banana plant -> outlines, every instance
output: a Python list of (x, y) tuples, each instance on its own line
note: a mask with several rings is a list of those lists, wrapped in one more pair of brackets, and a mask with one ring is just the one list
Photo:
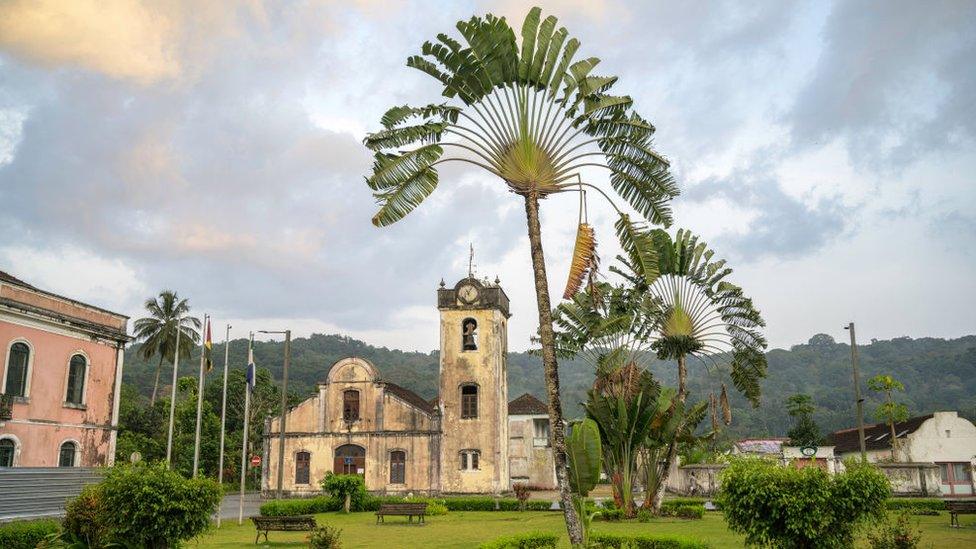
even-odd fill
[[(631, 219), (599, 184), (583, 178), (583, 169), (606, 173), (613, 192), (649, 223), (669, 226), (671, 219), (670, 200), (679, 194), (666, 158), (653, 149), (654, 126), (635, 111), (631, 97), (609, 93), (618, 77), (595, 74), (600, 59), (576, 56), (581, 44), (552, 15), (543, 19), (539, 7), (529, 10), (518, 35), (505, 19), (490, 14), (456, 23), (460, 39), (443, 33), (422, 45), (420, 54), (407, 58), (406, 66), (422, 71), (440, 83), (443, 101), (416, 106), (404, 105), (391, 108), (381, 118), (382, 129), (367, 135), (363, 143), (374, 152), (373, 172), (365, 179), (380, 207), (372, 223), (385, 227), (407, 216), (439, 186), (438, 166), (452, 162), (477, 167), (493, 176), (524, 203), (538, 309), (542, 359), (547, 391), (556, 473), (571, 543), (578, 544), (582, 536), (572, 508), (566, 474), (564, 434), (549, 292), (539, 218), (539, 201), (564, 193), (579, 193), (581, 209), (577, 241), (566, 293), (571, 295), (596, 268), (596, 241), (585, 215), (585, 193), (590, 190), (605, 198), (620, 214), (616, 227), (620, 241), (638, 245), (644, 258), (654, 260), (644, 221)], [(655, 272), (649, 263), (644, 273), (652, 283)]]
[(599, 481), (602, 468), (601, 464), (602, 448), (599, 426), (591, 419), (585, 418), (571, 422), (569, 433), (567, 437), (567, 452), (569, 463), (569, 481), (572, 494), (572, 504), (581, 521), (581, 541), (575, 546), (588, 547), (588, 535), (593, 515), (587, 511), (585, 503), (589, 493)]

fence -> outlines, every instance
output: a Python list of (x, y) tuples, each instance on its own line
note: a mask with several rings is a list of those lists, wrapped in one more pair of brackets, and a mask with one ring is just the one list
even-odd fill
[(99, 482), (102, 478), (103, 470), (98, 468), (45, 468), (14, 467), (0, 469), (0, 522), (43, 517), (54, 517), (63, 515), (66, 502), (79, 494), (84, 486)]

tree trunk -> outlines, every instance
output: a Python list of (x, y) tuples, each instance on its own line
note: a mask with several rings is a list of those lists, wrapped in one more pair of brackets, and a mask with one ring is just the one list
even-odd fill
[(900, 445), (896, 436), (896, 432), (894, 422), (889, 422), (889, 424), (892, 440), (892, 460), (896, 463), (898, 460), (897, 454)]
[(567, 459), (564, 436), (565, 432), (559, 392), (559, 381), (555, 348), (555, 340), (552, 323), (552, 314), (541, 237), (538, 194), (532, 193), (525, 197), (529, 241), (533, 267), (539, 319), (539, 335), (541, 342), (542, 359), (546, 384), (556, 478), (570, 542), (574, 546), (583, 543), (582, 526), (572, 499), (568, 482)]
[(154, 404), (157, 396), (160, 376), (161, 372), (161, 367), (163, 360), (163, 356), (161, 355), (158, 362), (155, 375), (155, 380), (152, 394), (151, 399), (150, 406), (151, 408)]
[[(667, 452), (665, 456), (665, 468), (659, 478), (659, 484), (653, 498), (652, 505), (652, 511), (656, 514), (660, 513), (661, 506), (666, 489), (667, 482), (672, 468), (677, 457), (677, 440), (676, 438), (669, 443)], [(677, 357), (678, 371), (678, 387), (677, 400), (682, 404), (686, 403), (687, 391), (686, 385), (687, 379), (687, 373), (686, 358), (683, 354)]]
[(348, 492), (345, 494), (344, 503), (344, 513), (348, 514), (349, 512), (350, 514), (351, 506), (351, 494), (352, 493)]

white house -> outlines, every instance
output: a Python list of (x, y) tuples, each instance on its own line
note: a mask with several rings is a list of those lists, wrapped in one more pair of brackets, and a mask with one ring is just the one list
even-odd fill
[[(915, 417), (895, 424), (895, 433), (901, 444), (896, 461), (904, 463), (935, 463), (940, 469), (942, 494), (946, 496), (971, 496), (975, 493), (973, 479), (974, 462), (976, 462), (976, 426), (953, 410)], [(865, 445), (868, 460), (874, 462), (892, 460), (891, 429), (884, 423), (865, 425)], [(850, 428), (828, 434), (829, 443), (835, 445), (834, 452), (841, 459), (858, 456), (860, 451), (858, 428)]]

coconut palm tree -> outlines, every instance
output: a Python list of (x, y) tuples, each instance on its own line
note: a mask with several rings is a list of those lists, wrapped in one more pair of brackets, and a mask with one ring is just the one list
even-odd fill
[[(642, 248), (624, 243), (625, 256), (620, 256), (620, 266), (612, 266), (610, 270), (624, 277), (639, 293), (646, 294), (660, 307), (659, 324), (653, 332), (651, 346), (661, 360), (676, 361), (678, 382), (677, 401), (684, 404), (687, 398), (688, 358), (695, 358), (705, 365), (727, 373), (733, 384), (754, 406), (759, 406), (760, 382), (766, 375), (765, 339), (760, 331), (765, 325), (758, 310), (739, 287), (726, 280), (732, 272), (724, 260), (713, 260), (714, 252), (689, 231), (678, 230), (674, 239), (663, 229), (649, 230), (656, 262), (652, 265), (654, 277), (648, 277), (644, 258), (647, 254)], [(665, 457), (668, 467), (664, 472), (653, 505), (655, 511), (659, 510), (668, 472), (676, 457), (678, 440), (674, 440), (668, 447)]]
[[(549, 293), (539, 220), (539, 200), (569, 192), (592, 190), (611, 200), (603, 189), (582, 178), (582, 169), (607, 170), (612, 189), (650, 223), (669, 225), (671, 217), (669, 201), (678, 194), (667, 160), (652, 149), (653, 126), (634, 111), (631, 98), (608, 94), (618, 78), (592, 74), (600, 60), (593, 57), (574, 60), (580, 44), (551, 16), (542, 19), (540, 9), (532, 8), (526, 17), (518, 37), (505, 19), (490, 15), (456, 23), (461, 39), (442, 34), (422, 45), (421, 54), (409, 57), (406, 64), (429, 75), (442, 84), (443, 102), (419, 106), (399, 106), (389, 109), (380, 120), (384, 129), (368, 135), (363, 142), (375, 153), (372, 173), (366, 180), (381, 208), (372, 219), (375, 226), (387, 226), (405, 217), (438, 187), (438, 166), (450, 162), (476, 166), (495, 176), (524, 202), (539, 315), (539, 334), (547, 391), (557, 478), (571, 542), (578, 545), (582, 538), (567, 483), (564, 434)], [(582, 216), (573, 265), (570, 281), (579, 285), (587, 271), (595, 269), (595, 243), (591, 229)], [(634, 243), (639, 226), (622, 212), (616, 227), (619, 238)]]
[(177, 324), (180, 330), (180, 357), (189, 356), (199, 339), (200, 319), (188, 316), (190, 309), (187, 299), (180, 299), (176, 292), (164, 289), (157, 297), (148, 298), (144, 305), (150, 316), (136, 320), (134, 326), (136, 339), (142, 341), (139, 354), (142, 359), (149, 360), (158, 356), (151, 402), (152, 406), (155, 402), (158, 392), (162, 364), (164, 360), (174, 361), (177, 336)]

